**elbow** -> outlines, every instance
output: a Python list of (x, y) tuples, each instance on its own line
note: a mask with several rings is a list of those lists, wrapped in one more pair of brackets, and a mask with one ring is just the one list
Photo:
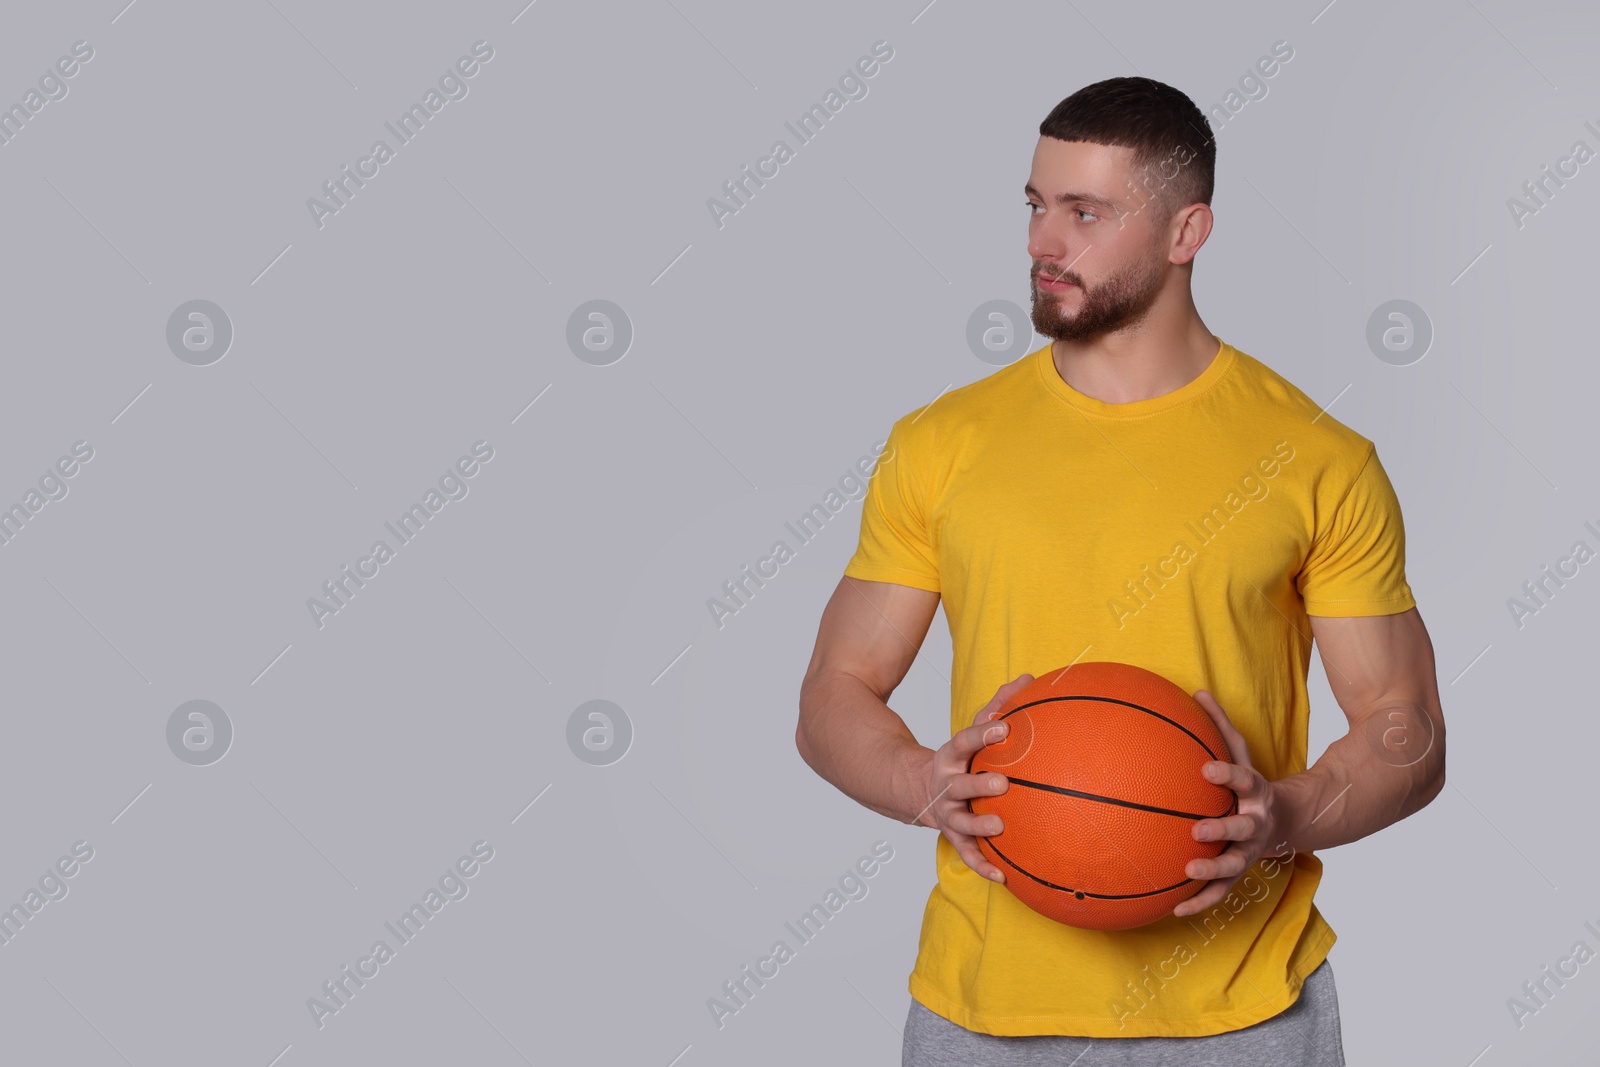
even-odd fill
[(1442, 793), (1445, 783), (1445, 774), (1442, 760), (1422, 790), (1415, 811), (1430, 805)]
[(1429, 766), (1431, 773), (1424, 787), (1418, 807), (1423, 807), (1433, 802), (1442, 792), (1446, 783), (1446, 764), (1444, 731), (1442, 721), (1435, 733), (1433, 745), (1430, 752)]
[(1436, 761), (1433, 787), (1435, 797), (1443, 790), (1446, 780), (1446, 731), (1442, 710), (1439, 713), (1435, 738)]
[(808, 766), (815, 770), (811, 749), (809, 745), (808, 732), (809, 676), (801, 685), (798, 707), (798, 714), (795, 735), (795, 747), (801, 758)]
[[(829, 688), (825, 681), (825, 675), (813, 667), (808, 669), (799, 686), (797, 723), (795, 734), (795, 747), (804, 763), (815, 772), (825, 777), (819, 769), (819, 760), (824, 760), (826, 749), (826, 702)], [(818, 746), (820, 740), (823, 750), (819, 753)]]

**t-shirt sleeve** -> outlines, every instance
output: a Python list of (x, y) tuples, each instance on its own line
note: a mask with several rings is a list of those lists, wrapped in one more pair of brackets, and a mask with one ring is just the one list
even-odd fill
[(1405, 577), (1405, 541), (1403, 519), (1397, 496), (1373, 446), (1369, 444), (1366, 458), (1349, 487), (1316, 535), (1296, 582), (1308, 616), (1341, 617), (1393, 614), (1409, 610), (1416, 603)]
[(905, 450), (907, 434), (899, 421), (891, 429), (863, 499), (858, 547), (843, 571), (847, 577), (898, 584), (936, 592), (940, 590), (937, 556), (929, 534), (926, 489), (913, 468), (914, 458)]

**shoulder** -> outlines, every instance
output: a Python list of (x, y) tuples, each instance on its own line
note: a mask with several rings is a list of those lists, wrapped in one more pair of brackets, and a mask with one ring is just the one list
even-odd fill
[(1237, 362), (1234, 386), (1240, 392), (1245, 408), (1260, 422), (1269, 426), (1296, 451), (1316, 460), (1316, 465), (1337, 477), (1352, 479), (1375, 451), (1374, 441), (1334, 417), (1328, 410), (1339, 394), (1331, 395), (1319, 402), (1263, 361), (1235, 348)]
[(893, 431), (898, 441), (914, 449), (947, 449), (964, 436), (993, 426), (995, 421), (1020, 408), (1036, 378), (1039, 348), (1017, 360), (965, 385), (946, 388), (930, 401), (904, 414), (893, 423)]

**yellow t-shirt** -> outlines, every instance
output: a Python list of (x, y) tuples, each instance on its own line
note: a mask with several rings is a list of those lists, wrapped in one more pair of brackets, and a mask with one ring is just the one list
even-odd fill
[[(1057, 374), (1048, 345), (895, 421), (863, 502), (859, 545), (844, 574), (940, 592), (953, 643), (950, 730), (964, 729), (1000, 685), (1027, 671), (1037, 677), (1075, 661), (1115, 660), (1154, 670), (1190, 692), (1209, 688), (1247, 742), (1254, 766), (1270, 780), (1307, 768), (1309, 616), (1357, 616), (1399, 613), (1415, 605), (1405, 574), (1401, 509), (1372, 442), (1345, 426), (1269, 367), (1218, 339), (1219, 353), (1197, 378), (1167, 395), (1120, 405), (1078, 393)], [(1121, 931), (1094, 931), (1055, 923), (968, 868), (941, 834), (936, 849), (937, 883), (928, 900), (909, 991), (918, 1002), (967, 1029), (997, 1035), (1202, 1036), (1240, 1029), (1286, 1010), (1337, 937), (1312, 903), (1322, 864), (1315, 855), (1271, 849), (1210, 912)]]

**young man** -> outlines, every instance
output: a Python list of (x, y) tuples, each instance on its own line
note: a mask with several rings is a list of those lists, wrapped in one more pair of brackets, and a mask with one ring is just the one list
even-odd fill
[[(895, 421), (863, 505), (859, 546), (826, 608), (801, 691), (797, 746), (811, 768), (861, 804), (903, 822), (937, 827), (937, 883), (926, 905), (905, 1033), (904, 1064), (1069, 1064), (1093, 1045), (1083, 1064), (1344, 1064), (1329, 951), (1336, 935), (1312, 903), (1323, 865), (1311, 852), (1362, 838), (1426, 806), (1444, 786), (1444, 726), (1430, 641), (1405, 578), (1402, 512), (1372, 442), (1339, 422), (1275, 371), (1210, 333), (1191, 300), (1192, 262), (1211, 231), (1215, 146), (1207, 120), (1184, 93), (1146, 78), (1111, 78), (1070, 95), (1043, 121), (1027, 187), (1034, 328), (1054, 342)], [(997, 869), (976, 849), (975, 836), (1003, 834), (999, 816), (974, 816), (966, 801), (1008, 789), (1003, 775), (966, 773), (971, 755), (1004, 734), (989, 718), (1032, 677), (1081, 660), (1135, 663), (1186, 687), (1218, 723), (1235, 758), (1197, 770), (1238, 793), (1238, 815), (1195, 822), (1195, 839), (1228, 842), (1221, 855), (1188, 866), (1201, 890), (1160, 921), (1131, 930), (1095, 931), (1058, 924), (1027, 908), (1004, 887), (1019, 871)], [(935, 751), (922, 746), (886, 702), (914, 660), (942, 596), (953, 643), (951, 739)], [(1307, 770), (1307, 674), (1313, 637), (1350, 729)]]

